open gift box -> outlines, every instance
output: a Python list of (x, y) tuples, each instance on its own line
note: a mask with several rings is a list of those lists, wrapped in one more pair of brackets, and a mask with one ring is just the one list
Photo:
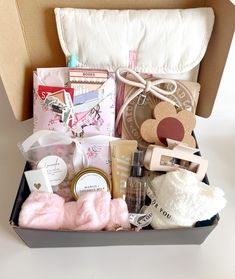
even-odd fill
[[(215, 14), (215, 22), (211, 38), (205, 55), (200, 64), (200, 69), (198, 77), (198, 81), (201, 85), (200, 95), (196, 114), (203, 117), (208, 117), (211, 113), (223, 71), (233, 34), (235, 24), (234, 20), (235, 8), (231, 2), (227, 0), (201, 1), (190, 1), (186, 0), (174, 1), (160, 1), (156, 0), (144, 2), (137, 0), (111, 2), (107, 1), (74, 1), (59, 1), (53, 0), (34, 1), (24, 0), (12, 1), (1, 1), (0, 18), (0, 30), (3, 42), (0, 46), (0, 73), (3, 84), (16, 118), (21, 121), (32, 117), (32, 71), (38, 67), (55, 67), (65, 65), (65, 59), (58, 39), (54, 17), (54, 7), (61, 7), (111, 9), (155, 9), (207, 7), (212, 7)], [(200, 227), (163, 230), (143, 230), (139, 232), (129, 232), (125, 231), (115, 232), (82, 232), (58, 231), (27, 229), (18, 227), (18, 217), (22, 204), (29, 194), (29, 190), (24, 176), (23, 175), (13, 208), (10, 220), (12, 227), (27, 245), (31, 247), (48, 247), (118, 245), (144, 245), (167, 244), (199, 244), (203, 242), (216, 225), (218, 221), (218, 215), (211, 220), (200, 223)], [(30, 166), (26, 165), (26, 170)]]

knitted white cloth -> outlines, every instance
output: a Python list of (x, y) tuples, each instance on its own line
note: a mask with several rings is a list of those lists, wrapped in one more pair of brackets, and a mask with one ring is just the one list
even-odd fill
[(156, 229), (172, 228), (177, 227), (188, 227), (193, 226), (196, 222), (209, 219), (222, 210), (226, 204), (226, 200), (224, 197), (224, 193), (220, 188), (207, 185), (205, 183), (198, 181), (195, 175), (191, 172), (182, 169), (180, 170), (174, 171), (160, 176), (153, 179), (152, 184), (147, 190), (147, 194), (151, 200), (151, 205), (143, 208), (143, 212), (146, 213), (153, 212), (153, 219), (151, 223), (152, 227)]

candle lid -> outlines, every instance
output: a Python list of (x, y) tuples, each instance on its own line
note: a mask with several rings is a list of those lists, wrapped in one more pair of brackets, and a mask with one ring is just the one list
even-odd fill
[(72, 182), (71, 188), (74, 198), (77, 200), (82, 194), (93, 191), (98, 191), (102, 190), (103, 191), (110, 191), (111, 189), (111, 182), (108, 175), (102, 170), (97, 168), (90, 167), (82, 170), (75, 176)]

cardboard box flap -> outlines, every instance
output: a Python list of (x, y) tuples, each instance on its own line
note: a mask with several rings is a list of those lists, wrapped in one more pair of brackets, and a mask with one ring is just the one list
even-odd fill
[(129, 63), (129, 54), (135, 52), (136, 56), (134, 70), (143, 73), (163, 74), (167, 75), (184, 73), (190, 71), (198, 65), (202, 59), (206, 51), (213, 27), (214, 21), (214, 17), (213, 8), (205, 8), (183, 9), (162, 9), (140, 10), (108, 10), (60, 8), (56, 8), (55, 12), (58, 34), (61, 46), (66, 57), (74, 55), (78, 58), (78, 66), (82, 67), (107, 69), (113, 73), (120, 67), (128, 67)]
[(198, 80), (201, 86), (200, 96), (197, 109), (197, 114), (204, 117), (209, 117), (212, 111), (217, 92), (219, 87), (225, 65), (230, 47), (235, 28), (235, 6), (230, 1), (218, 0), (209, 0), (205, 1), (205, 5), (213, 8), (215, 15), (215, 22), (212, 35), (208, 47), (206, 54), (203, 59), (200, 66), (200, 70)]
[(0, 3), (0, 77), (1, 79), (16, 118), (20, 120), (26, 119), (30, 117), (32, 112), (32, 90), (31, 77), (32, 71), (31, 60), (25, 43), (25, 39), (22, 28), (15, 1), (2, 1)]
[(65, 65), (65, 59), (58, 39), (54, 14), (54, 7), (61, 7), (107, 9), (132, 9), (187, 8), (209, 6), (213, 8), (215, 13), (215, 24), (211, 39), (206, 53), (201, 63), (199, 77), (199, 83), (201, 83), (201, 89), (197, 114), (206, 117), (210, 115), (214, 102), (233, 35), (235, 24), (235, 12), (233, 4), (228, 0), (215, 0), (211, 1), (191, 0), (181, 0), (177, 1), (167, 0), (162, 1), (158, 0), (151, 0), (147, 1), (137, 0), (118, 0), (114, 1), (100, 0), (10, 0), (0, 0), (0, 75), (14, 113), (17, 120), (24, 120), (32, 117), (32, 82), (33, 70), (38, 67), (56, 67)]

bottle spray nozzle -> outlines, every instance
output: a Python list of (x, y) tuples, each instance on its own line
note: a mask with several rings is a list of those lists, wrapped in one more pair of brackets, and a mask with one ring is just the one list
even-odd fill
[(143, 174), (143, 167), (142, 169), (143, 163), (143, 151), (139, 150), (137, 150), (133, 153), (132, 160), (132, 165), (131, 172), (131, 176), (138, 177), (142, 176)]
[(142, 166), (143, 164), (143, 151), (137, 150), (133, 153), (132, 162), (132, 166)]

